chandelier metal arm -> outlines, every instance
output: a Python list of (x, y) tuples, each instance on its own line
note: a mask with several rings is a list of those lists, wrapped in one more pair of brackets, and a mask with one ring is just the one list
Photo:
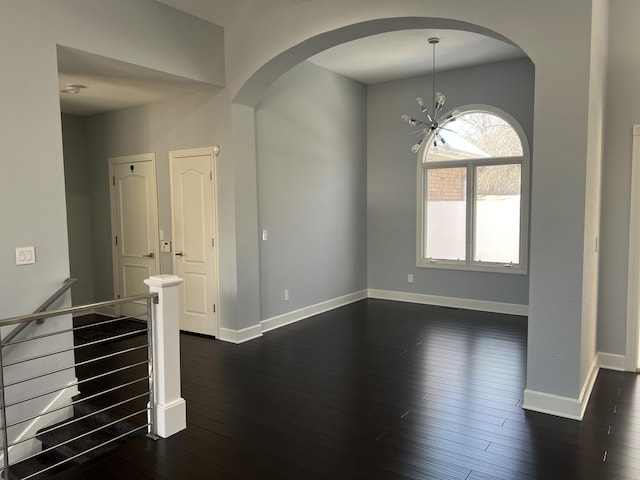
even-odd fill
[[(436, 70), (435, 47), (439, 43), (440, 39), (436, 37), (430, 37), (427, 42), (432, 45), (432, 92), (433, 112), (430, 114), (423, 99), (419, 96), (416, 100), (423, 114), (426, 116), (427, 122), (421, 121), (405, 114), (400, 117), (412, 126), (422, 126), (426, 127), (413, 133), (416, 135), (422, 135), (422, 138), (411, 148), (412, 152), (417, 153), (425, 139), (431, 131), (436, 133), (433, 137), (435, 147), (439, 141), (442, 145), (446, 143), (439, 133), (440, 129), (438, 118), (442, 111), (446, 98), (444, 94), (436, 91)], [(447, 120), (453, 119), (453, 115), (448, 115)]]
[(434, 103), (434, 110), (433, 121), (436, 122), (438, 113), (438, 102), (436, 98), (436, 64), (435, 53), (436, 45), (440, 42), (439, 38), (432, 37), (427, 40), (432, 46), (432, 100)]

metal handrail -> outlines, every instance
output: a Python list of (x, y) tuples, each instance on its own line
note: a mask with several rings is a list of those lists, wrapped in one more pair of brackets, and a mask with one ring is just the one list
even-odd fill
[(71, 307), (50, 311), (34, 313), (29, 315), (25, 315), (8, 318), (0, 321), (0, 328), (9, 325), (32, 322), (33, 320), (44, 319), (51, 317), (69, 314), (78, 314), (91, 312), (95, 309), (143, 300), (152, 299), (157, 300), (158, 293), (147, 293), (134, 296), (95, 303), (81, 306)]
[[(12, 464), (39, 459), (28, 467), (38, 470), (21, 478), (33, 478), (104, 446), (118, 442), (145, 429), (149, 438), (156, 438), (157, 414), (155, 404), (153, 328), (154, 303), (159, 304), (159, 294), (154, 292), (125, 298), (19, 316), (0, 320), (0, 327), (16, 325), (14, 330), (38, 320), (63, 316), (80, 316), (106, 307), (135, 303), (138, 308), (145, 304), (145, 309), (131, 315), (79, 325), (59, 330), (0, 343), (0, 452), (4, 455), (0, 462), (0, 473), (3, 478), (9, 478)], [(77, 390), (82, 385), (87, 385), (87, 391), (64, 402), (47, 411), (47, 415), (73, 408), (73, 415), (60, 422), (25, 436), (11, 439), (7, 432), (12, 428), (33, 421), (43, 415), (41, 411), (17, 410), (35, 400), (54, 395), (67, 389)], [(84, 331), (124, 320), (143, 321), (136, 325), (127, 327), (125, 332), (108, 330), (93, 338), (89, 337), (78, 343), (74, 340), (72, 348), (65, 344), (51, 345), (43, 351), (27, 352), (29, 356), (3, 362), (2, 349), (34, 341), (38, 344), (52, 336)], [(27, 362), (41, 361), (64, 352), (66, 360), (59, 364), (44, 365), (40, 370), (26, 373), (18, 378), (5, 378), (4, 368)], [(59, 431), (64, 433), (62, 441), (58, 440), (46, 448), (26, 454), (18, 453), (16, 458), (9, 462), (9, 450), (18, 446), (18, 451), (23, 453), (25, 442), (34, 442), (41, 434)], [(68, 455), (63, 461), (53, 460), (53, 465), (42, 459), (52, 451), (84, 438), (91, 439), (92, 446), (82, 446), (82, 452)], [(49, 384), (41, 383), (42, 378), (54, 376), (68, 370), (88, 366), (81, 377), (70, 382), (67, 376), (61, 383), (57, 379)], [(79, 357), (70, 358), (67, 353), (98, 345), (110, 345), (104, 348), (88, 349)], [(146, 333), (147, 338), (129, 342), (127, 338)], [(93, 437), (101, 431), (111, 438), (106, 441)], [(20, 387), (27, 383), (39, 386), (33, 390)], [(76, 430), (70, 439), (65, 430), (72, 427)], [(11, 408), (14, 418), (7, 422), (7, 412)], [(11, 398), (7, 399), (5, 393), (8, 388), (12, 389)], [(76, 405), (84, 402), (86, 406), (76, 410)], [(123, 344), (109, 344), (125, 340)]]
[[(55, 292), (41, 305), (33, 313), (38, 313), (43, 312), (57, 300), (78, 281), (74, 278), (67, 278), (63, 283), (63, 285)], [(30, 321), (22, 324), (10, 332), (2, 341), (0, 345), (1, 346), (9, 343), (25, 329), (31, 323)]]
[(77, 279), (73, 278), (67, 278), (63, 283), (63, 285), (54, 293), (39, 307), (33, 313), (38, 313), (44, 311), (50, 306), (69, 289), (76, 283), (77, 283)]

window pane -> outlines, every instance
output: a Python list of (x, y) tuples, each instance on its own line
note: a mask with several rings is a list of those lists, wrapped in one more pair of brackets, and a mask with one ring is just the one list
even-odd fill
[(478, 166), (475, 170), (476, 186), (475, 209), (475, 244), (474, 261), (508, 263), (519, 264), (520, 226), (521, 166), (517, 164), (507, 165)]
[(427, 190), (425, 204), (425, 257), (435, 259), (466, 260), (466, 190), (467, 172), (466, 168), (440, 168), (426, 170)]
[(443, 129), (438, 132), (445, 143), (438, 142), (437, 146), (430, 145), (425, 161), (431, 162), (498, 157), (497, 158), (523, 156), (522, 144), (518, 135), (511, 125), (501, 118), (488, 112), (467, 112), (459, 115), (453, 119), (443, 122)]

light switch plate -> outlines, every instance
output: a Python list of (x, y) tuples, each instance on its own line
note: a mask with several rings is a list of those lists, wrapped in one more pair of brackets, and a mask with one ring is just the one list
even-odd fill
[(16, 265), (21, 265), (36, 264), (35, 247), (31, 246), (29, 247), (20, 247), (16, 248)]

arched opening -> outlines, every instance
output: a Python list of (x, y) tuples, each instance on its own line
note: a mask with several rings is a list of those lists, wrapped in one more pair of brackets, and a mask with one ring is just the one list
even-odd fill
[[(470, 282), (462, 281), (463, 288), (455, 292), (438, 281), (416, 272), (414, 285), (408, 286), (400, 280), (415, 269), (415, 254), (405, 246), (415, 244), (415, 164), (407, 158), (402, 144), (407, 136), (399, 119), (404, 102), (416, 99), (405, 87), (411, 84), (409, 91), (423, 87), (426, 72), (416, 77), (365, 85), (303, 60), (323, 50), (342, 43), (383, 32), (432, 27), (453, 32), (458, 29), (490, 36), (508, 42), (498, 34), (468, 23), (441, 19), (417, 18), (397, 18), (364, 22), (315, 36), (285, 51), (256, 71), (239, 90), (232, 105), (234, 152), (240, 152), (234, 167), (244, 181), (237, 185), (236, 197), (257, 206), (255, 210), (236, 219), (242, 231), (254, 231), (253, 240), (238, 243), (238, 258), (258, 258), (252, 278), (256, 281), (246, 287), (260, 302), (260, 320), (269, 326), (290, 320), (289, 313), (357, 292), (365, 292), (372, 287), (392, 291), (414, 290), (440, 296), (456, 297), (461, 301), (478, 296)], [(510, 61), (460, 67), (442, 76), (457, 93), (451, 97), (459, 104), (494, 104), (513, 113), (526, 128), (526, 136), (532, 136), (534, 68), (529, 58), (521, 57)], [(495, 285), (486, 288), (479, 303), (482, 309), (504, 304), (507, 312), (522, 314), (528, 302), (528, 277), (524, 275), (514, 282), (499, 279)], [(424, 29), (424, 63), (429, 66), (426, 40), (431, 34)], [(518, 79), (518, 87), (508, 92), (506, 82)], [(402, 233), (388, 239), (390, 229)], [(512, 106), (521, 98), (530, 99), (517, 106)], [(477, 78), (480, 83), (469, 84), (469, 78)], [(385, 145), (375, 143), (384, 138)], [(392, 170), (393, 181), (387, 181)]]
[(276, 79), (299, 63), (317, 54), (339, 45), (381, 33), (406, 30), (456, 30), (472, 32), (498, 40), (513, 45), (512, 41), (497, 32), (481, 26), (461, 21), (442, 18), (418, 17), (399, 17), (395, 18), (386, 18), (357, 23), (322, 33), (307, 39), (281, 53), (267, 62), (242, 83), (235, 92), (231, 84), (232, 103), (250, 106), (255, 106), (264, 92)]

